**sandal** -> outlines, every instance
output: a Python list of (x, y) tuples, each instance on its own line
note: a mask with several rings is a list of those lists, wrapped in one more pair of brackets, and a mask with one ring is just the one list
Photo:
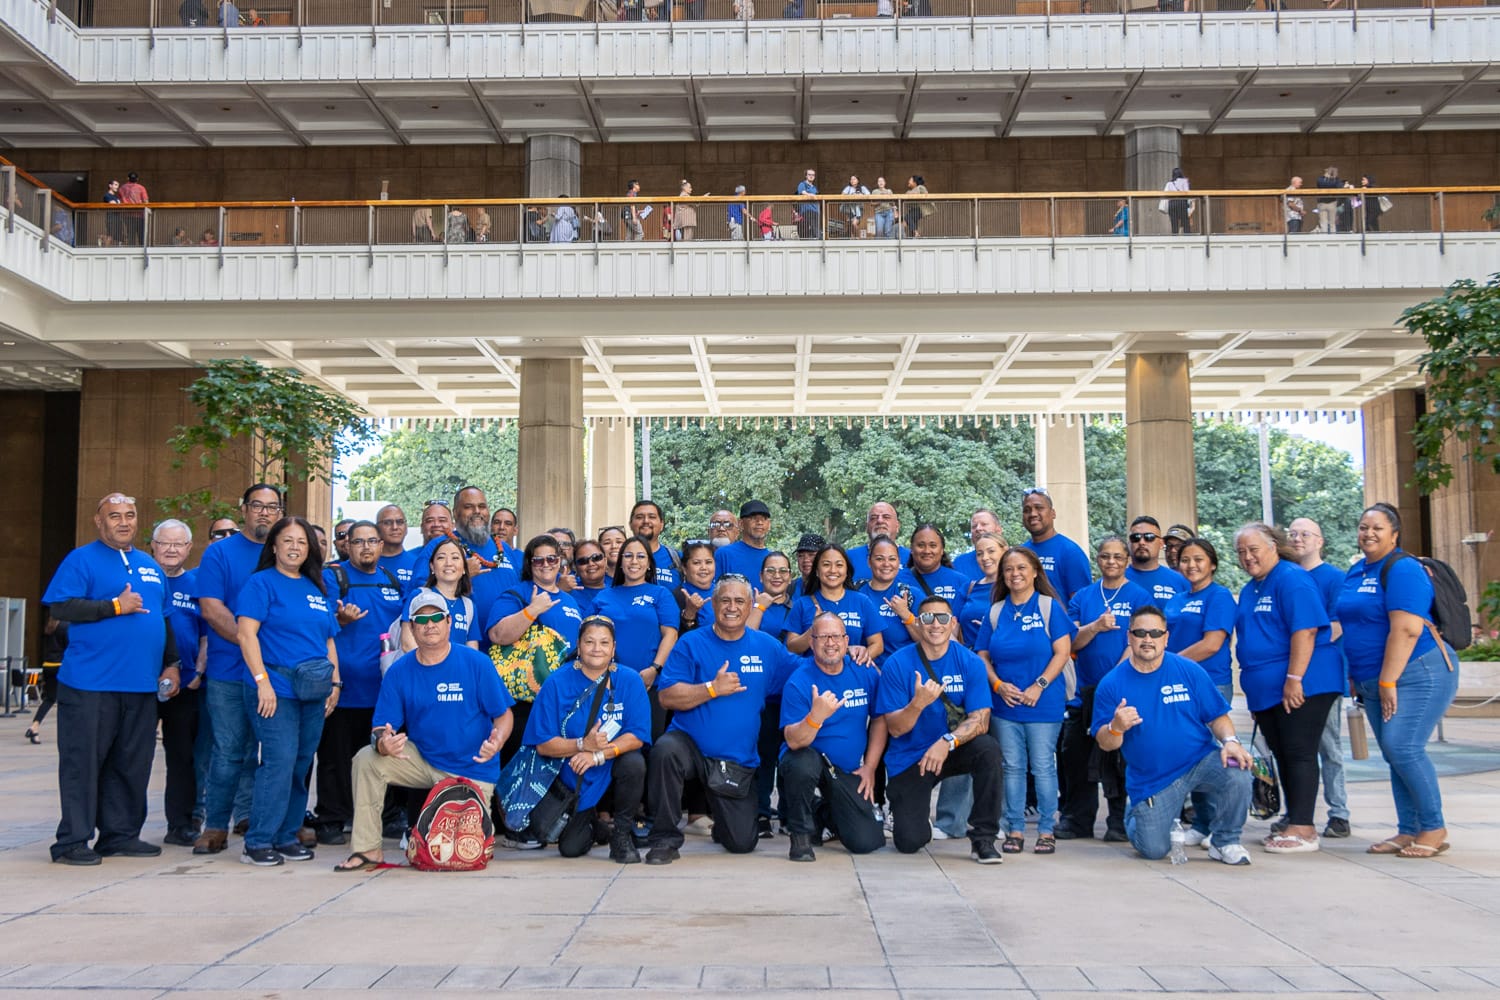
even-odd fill
[[(353, 852), (344, 863), (334, 866), (334, 871), (350, 873), (365, 871), (379, 867), (384, 861), (373, 859), (363, 852)], [(359, 864), (351, 865), (349, 863), (357, 860)]]
[(1263, 846), (1266, 853), (1281, 854), (1308, 853), (1320, 851), (1320, 844), (1317, 838), (1308, 839), (1294, 835), (1280, 835), (1272, 838)]
[(28, 728), (25, 732), (25, 736), (31, 744), (40, 746), (41, 742), (39, 731)]
[(1396, 838), (1389, 839), (1370, 845), (1366, 853), (1374, 855), (1393, 855), (1397, 854), (1414, 841), (1408, 840), (1404, 841)]
[(1024, 849), (1024, 837), (1019, 835), (1007, 835), (1002, 842), (1002, 852), (1007, 853), (1016, 854), (1021, 853)]
[(1399, 857), (1413, 859), (1427, 859), (1436, 857), (1448, 851), (1451, 845), (1446, 841), (1438, 845), (1429, 845), (1413, 841), (1395, 853)]
[(1038, 836), (1033, 852), (1040, 855), (1050, 855), (1056, 853), (1056, 841), (1054, 835), (1048, 834), (1044, 834)]

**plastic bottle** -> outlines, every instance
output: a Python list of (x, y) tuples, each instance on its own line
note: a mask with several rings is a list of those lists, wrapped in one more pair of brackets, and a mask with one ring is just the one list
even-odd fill
[(1170, 860), (1173, 865), (1185, 864), (1188, 860), (1185, 845), (1186, 832), (1180, 820), (1174, 820), (1170, 835), (1171, 846), (1169, 856)]
[(156, 696), (159, 702), (167, 702), (170, 698), (173, 687), (173, 683), (170, 678), (164, 677), (159, 680)]

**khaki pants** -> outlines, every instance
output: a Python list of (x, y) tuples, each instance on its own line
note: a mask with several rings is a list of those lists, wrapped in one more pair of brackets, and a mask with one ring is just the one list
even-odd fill
[[(355, 755), (352, 766), (352, 781), (354, 789), (354, 811), (351, 850), (356, 853), (382, 849), (382, 811), (388, 786), (427, 788), (453, 776), (434, 768), (425, 761), (413, 743), (408, 742), (402, 752), (406, 758), (379, 755), (372, 747), (366, 746)], [(490, 801), (494, 788), (493, 783), (473, 781), (485, 802)]]

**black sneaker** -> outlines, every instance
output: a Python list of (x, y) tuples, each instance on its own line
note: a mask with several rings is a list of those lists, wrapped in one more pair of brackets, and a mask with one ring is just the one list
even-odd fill
[(1129, 841), (1128, 835), (1123, 829), (1113, 828), (1108, 828), (1102, 838), (1105, 843), (1124, 843)]
[(593, 844), (599, 846), (612, 843), (614, 828), (612, 821), (607, 821), (596, 818), (593, 822), (592, 832)]
[(1059, 823), (1056, 827), (1054, 833), (1055, 840), (1093, 839), (1094, 835), (1092, 830), (1085, 832), (1079, 830), (1072, 826)]
[(817, 859), (811, 843), (811, 837), (807, 835), (794, 833), (790, 835), (791, 842), (788, 856), (790, 861), (797, 862), (812, 862)]
[(298, 862), (314, 860), (315, 852), (299, 842), (285, 845), (276, 846), (273, 850), (288, 862)]
[(171, 828), (162, 840), (164, 845), (193, 847), (197, 837), (197, 832), (188, 828)]
[(285, 863), (283, 855), (271, 847), (258, 849), (243, 849), (241, 856), (241, 863), (263, 867), (279, 866)]
[(757, 835), (758, 839), (770, 839), (774, 837), (771, 820), (769, 816), (759, 816), (757, 822)]
[(505, 829), (497, 832), (496, 841), (497, 845), (507, 849), (521, 851), (538, 850), (545, 846), (538, 838), (529, 832), (521, 833)]
[(162, 852), (161, 847), (141, 840), (136, 839), (115, 846), (104, 848), (96, 845), (95, 850), (101, 857), (121, 856), (126, 857), (158, 857)]
[(1321, 836), (1338, 839), (1350, 837), (1351, 833), (1350, 825), (1347, 819), (1330, 817)]
[(635, 846), (632, 829), (628, 827), (615, 826), (611, 833), (610, 840), (610, 859), (616, 863), (624, 865), (640, 863), (641, 859), (639, 852)]
[(328, 823), (315, 827), (317, 843), (325, 845), (345, 845), (348, 841), (348, 836), (345, 831), (342, 823)]
[(1003, 863), (1003, 858), (996, 848), (993, 838), (987, 839), (975, 839), (971, 841), (971, 859), (980, 864), (991, 865), (997, 865)]
[(398, 821), (383, 823), (382, 833), (383, 839), (396, 839), (398, 840), (407, 835), (407, 826), (404, 819)]
[(663, 845), (650, 848), (644, 861), (648, 865), (667, 865), (679, 859), (680, 855), (677, 848)]
[(102, 857), (86, 845), (79, 845), (53, 858), (53, 862), (73, 866), (97, 866), (102, 864)]

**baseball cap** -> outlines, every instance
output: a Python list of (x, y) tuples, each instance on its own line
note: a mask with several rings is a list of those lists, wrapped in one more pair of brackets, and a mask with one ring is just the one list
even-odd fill
[(1181, 524), (1174, 524), (1165, 532), (1165, 537), (1183, 541), (1187, 541), (1194, 537), (1192, 530), (1188, 526)]
[(752, 500), (745, 503), (740, 509), (739, 516), (743, 518), (757, 515), (761, 515), (769, 517), (771, 513), (769, 508), (764, 502), (757, 500)]
[(821, 535), (814, 533), (805, 533), (800, 536), (795, 552), (799, 553), (806, 552), (816, 552), (823, 548), (826, 543), (825, 539)]
[(447, 601), (439, 592), (426, 588), (422, 588), (413, 595), (407, 606), (407, 618), (418, 614), (423, 608), (432, 607), (438, 608), (446, 613), (448, 609)]

